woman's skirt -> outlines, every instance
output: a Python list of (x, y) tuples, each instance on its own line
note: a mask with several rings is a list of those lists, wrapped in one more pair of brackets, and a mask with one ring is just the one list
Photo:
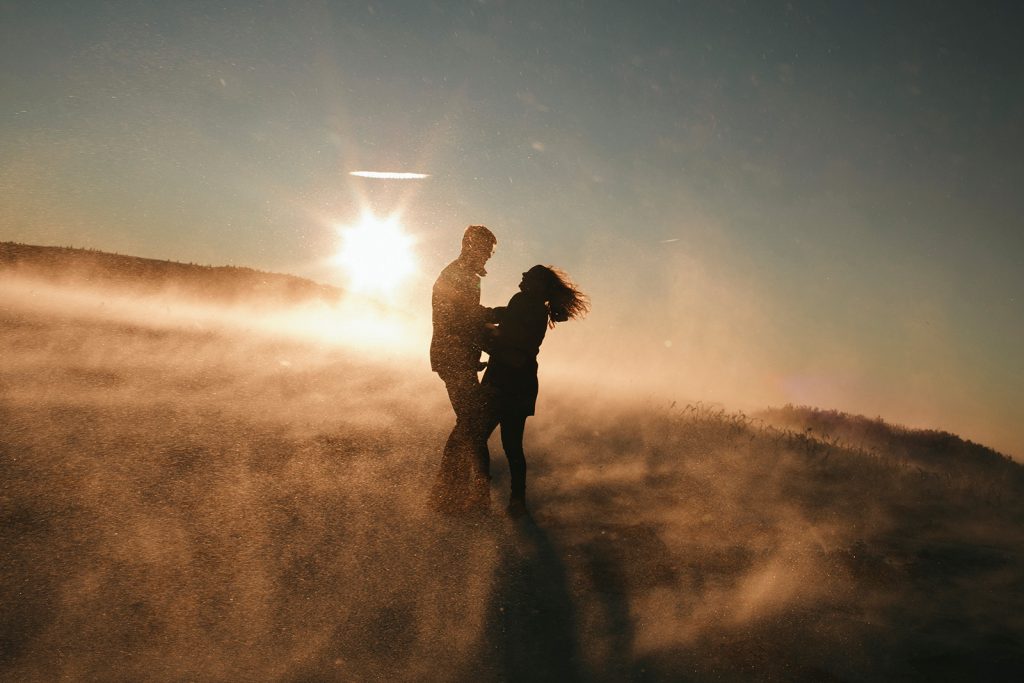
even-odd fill
[(490, 389), (492, 406), (498, 415), (534, 415), (538, 388), (537, 366), (536, 360), (521, 367), (516, 367), (496, 361), (492, 357), (481, 383)]

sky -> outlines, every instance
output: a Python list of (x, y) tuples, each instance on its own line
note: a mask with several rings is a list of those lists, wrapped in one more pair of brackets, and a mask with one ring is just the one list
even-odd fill
[[(1024, 58), (1016, 36), (1024, 11), (1012, 3), (768, 2), (220, 2), (216, 3), (0, 2), (0, 240), (84, 247), (184, 262), (242, 265), (346, 285), (336, 261), (340, 225), (352, 224), (364, 211), (397, 216), (415, 242), (418, 273), (405, 290), (405, 307), (428, 315), (430, 281), (457, 252), (462, 229), (471, 222), (489, 225), (500, 240), (483, 286), (485, 304), (500, 305), (514, 292), (520, 272), (539, 262), (566, 269), (594, 300), (588, 320), (560, 326), (545, 344), (541, 369), (573, 379), (593, 391), (710, 402), (745, 411), (790, 402), (877, 416), (910, 426), (945, 429), (1024, 459), (1024, 155)], [(354, 170), (418, 171), (428, 179), (396, 181), (352, 177)]]

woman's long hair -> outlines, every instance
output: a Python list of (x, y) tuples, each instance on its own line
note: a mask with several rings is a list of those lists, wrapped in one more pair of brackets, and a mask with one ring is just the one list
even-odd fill
[(545, 297), (548, 303), (549, 326), (553, 328), (555, 323), (562, 322), (572, 319), (582, 319), (590, 310), (590, 304), (589, 297), (581, 291), (566, 273), (553, 266), (536, 266), (544, 271), (546, 282), (546, 292)]

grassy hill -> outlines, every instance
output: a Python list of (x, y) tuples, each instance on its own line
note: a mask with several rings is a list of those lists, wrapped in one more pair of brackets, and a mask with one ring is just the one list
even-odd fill
[(44, 279), (49, 282), (70, 286), (89, 286), (143, 294), (166, 293), (220, 303), (246, 302), (251, 303), (294, 303), (304, 300), (317, 299), (333, 302), (340, 298), (341, 290), (291, 275), (262, 272), (250, 268), (231, 266), (209, 266), (143, 258), (86, 249), (29, 245), (0, 241), (0, 274)]
[[(531, 519), (437, 517), (423, 505), (452, 417), (442, 385), (421, 362), (381, 364), (342, 348), (211, 329), (173, 328), (11, 309), (0, 305), (0, 656), (2, 680), (212, 681), (495, 680), (885, 681), (1019, 680), (1024, 672), (1024, 500), (1020, 466), (980, 446), (856, 417), (791, 407), (757, 419), (703, 406), (632, 405), (547, 384), (526, 432)], [(497, 439), (492, 440), (495, 509), (505, 504), (507, 471)]]
[(916, 430), (888, 423), (879, 417), (873, 418), (804, 406), (787, 405), (781, 408), (767, 409), (756, 414), (757, 418), (782, 429), (802, 432), (817, 448), (822, 444), (837, 445), (869, 454), (917, 471), (923, 475), (990, 480), (994, 483), (1003, 480), (1010, 480), (1019, 485), (1024, 484), (1024, 468), (1002, 453), (944, 431), (932, 430)]

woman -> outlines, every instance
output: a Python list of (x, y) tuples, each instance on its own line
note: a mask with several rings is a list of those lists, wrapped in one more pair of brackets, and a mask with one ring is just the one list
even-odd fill
[(564, 273), (552, 267), (537, 265), (523, 274), (518, 293), (513, 296), (505, 309), (497, 309), (499, 324), (491, 339), (489, 363), (482, 382), (491, 391), (490, 412), (487, 434), (500, 424), (502, 445), (509, 463), (511, 491), (508, 513), (516, 518), (525, 514), (525, 485), (526, 463), (522, 445), (526, 418), (534, 414), (538, 389), (537, 362), (536, 358), (548, 327), (553, 328), (556, 323), (581, 318), (590, 310), (589, 300)]

